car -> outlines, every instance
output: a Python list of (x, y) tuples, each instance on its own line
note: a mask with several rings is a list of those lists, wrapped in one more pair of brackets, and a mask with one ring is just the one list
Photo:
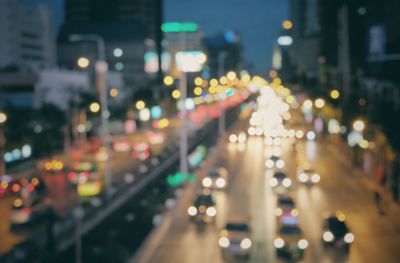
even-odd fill
[(313, 185), (318, 183), (320, 180), (320, 174), (316, 173), (313, 169), (307, 168), (300, 168), (298, 171), (298, 179), (301, 183), (309, 185)]
[(213, 169), (209, 171), (207, 176), (202, 179), (202, 187), (207, 188), (215, 190), (219, 190), (223, 189), (227, 186), (228, 178), (228, 173), (226, 169), (224, 168), (216, 168), (218, 169)]
[(251, 234), (252, 234), (248, 218), (239, 217), (237, 218), (232, 218), (228, 220), (224, 229), (220, 233), (218, 243), (223, 251), (224, 255), (226, 255), (226, 253), (234, 255), (239, 255), (247, 257), (250, 255), (250, 251), (252, 246)]
[(202, 222), (207, 223), (214, 222), (217, 214), (216, 205), (213, 196), (209, 193), (202, 193), (197, 196), (192, 206), (190, 206), (187, 210), (187, 212), (191, 220), (195, 222)]
[(281, 169), (285, 166), (285, 162), (277, 156), (276, 155), (272, 155), (269, 159), (266, 160), (265, 164), (266, 168), (270, 168), (270, 169), (275, 167), (276, 168)]
[(328, 216), (324, 221), (323, 227), (323, 231), (322, 240), (326, 246), (333, 246), (339, 248), (343, 248), (347, 253), (351, 244), (355, 241), (355, 237), (353, 233), (349, 230), (345, 221), (346, 217), (344, 213), (338, 212), (334, 215)]
[(286, 256), (292, 258), (303, 258), (305, 249), (307, 248), (309, 244), (307, 240), (303, 237), (302, 232), (300, 228), (297, 224), (282, 224), (280, 227), (275, 239), (273, 243), (276, 249), (279, 256)]
[(295, 204), (293, 199), (289, 196), (285, 195), (279, 195), (277, 201), (277, 206), (275, 210), (275, 215), (278, 217), (286, 217), (290, 216), (293, 217), (297, 217), (299, 214), (298, 210), (295, 208)]
[(11, 214), (10, 221), (13, 226), (22, 225), (28, 224), (36, 222), (45, 215), (48, 211), (49, 206), (42, 200), (36, 199), (29, 201), (25, 201), (25, 203), (22, 199), (18, 198), (14, 200), (13, 205), (11, 210)]
[(276, 171), (270, 179), (269, 182), (270, 186), (280, 193), (280, 192), (284, 192), (292, 186), (292, 181), (289, 177), (288, 179), (285, 173), (281, 171)]

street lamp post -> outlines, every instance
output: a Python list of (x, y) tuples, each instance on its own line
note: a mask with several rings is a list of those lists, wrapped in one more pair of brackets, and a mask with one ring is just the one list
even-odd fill
[(4, 128), (3, 126), (7, 119), (7, 115), (3, 112), (0, 112), (0, 176), (5, 174), (6, 172), (6, 167), (4, 159), (4, 150), (6, 141)]
[[(109, 130), (108, 92), (106, 82), (106, 78), (108, 70), (108, 66), (106, 60), (106, 53), (104, 40), (101, 36), (88, 34), (88, 35), (74, 34), (70, 36), (69, 40), (73, 42), (89, 41), (97, 43), (97, 56), (98, 58), (95, 64), (96, 78), (96, 84), (100, 99), (101, 121), (101, 137), (103, 146), (106, 151), (107, 157), (108, 159), (110, 155)], [(82, 206), (78, 196), (78, 206), (75, 212), (75, 217), (77, 221), (76, 228), (76, 248), (75, 263), (81, 263), (82, 249), (81, 238), (82, 234), (81, 225), (84, 214)], [(107, 196), (111, 196), (112, 192), (112, 176), (108, 161), (110, 160), (105, 160), (105, 183), (107, 190)]]
[[(91, 34), (85, 35), (78, 34), (70, 35), (70, 41), (76, 42), (87, 41), (95, 42), (97, 46), (98, 59), (95, 64), (96, 78), (96, 84), (99, 94), (100, 99), (101, 121), (101, 133), (102, 143), (106, 150), (107, 156), (110, 156), (109, 127), (109, 121), (108, 98), (108, 93), (106, 80), (108, 69), (108, 65), (106, 61), (106, 52), (104, 39), (100, 36)], [(107, 194), (110, 196), (112, 193), (112, 176), (110, 168), (107, 160), (105, 163), (105, 183), (107, 190)]]

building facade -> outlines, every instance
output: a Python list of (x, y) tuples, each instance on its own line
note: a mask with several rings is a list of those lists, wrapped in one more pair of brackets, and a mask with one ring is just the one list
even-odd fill
[(27, 4), (23, 3), (18, 0), (2, 0), (0, 3), (0, 68), (14, 67), (20, 70), (31, 71), (37, 71), (43, 68), (51, 67), (55, 65), (55, 45), (52, 33), (51, 13), (46, 5), (38, 4)]

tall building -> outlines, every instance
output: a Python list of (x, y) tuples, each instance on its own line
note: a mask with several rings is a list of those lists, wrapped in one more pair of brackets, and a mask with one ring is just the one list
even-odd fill
[(55, 45), (52, 34), (51, 13), (47, 6), (40, 4), (26, 4), (18, 0), (0, 0), (0, 68), (13, 67), (22, 70), (36, 71), (42, 68), (55, 66)]
[(318, 69), (317, 66), (317, 62), (319, 54), (319, 36), (320, 26), (318, 16), (318, 0), (291, 0), (290, 5), (290, 17), (293, 23), (293, 27), (290, 31), (290, 33), (293, 38), (293, 44), (289, 50), (289, 54), (292, 65), (298, 75), (304, 75), (309, 78), (316, 77)]
[(73, 43), (69, 41), (70, 34), (80, 34), (87, 35), (94, 34), (100, 36), (105, 40), (106, 52), (106, 59), (110, 68), (121, 72), (128, 87), (135, 89), (146, 84), (146, 77), (144, 70), (145, 41), (147, 40), (161, 43), (161, 0), (65, 0), (65, 22), (61, 29), (58, 40), (59, 45), (58, 56), (60, 64), (65, 67), (74, 68), (76, 60), (79, 56), (86, 56), (94, 60), (98, 55), (94, 43), (87, 42), (77, 43)]

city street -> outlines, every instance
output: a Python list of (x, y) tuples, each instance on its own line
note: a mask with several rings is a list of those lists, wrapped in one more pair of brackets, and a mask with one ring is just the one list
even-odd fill
[[(386, 215), (380, 216), (373, 200), (373, 192), (366, 180), (353, 170), (349, 161), (340, 149), (321, 138), (316, 141), (303, 141), (297, 144), (296, 154), (287, 143), (283, 145), (283, 159), (286, 163), (285, 172), (295, 183), (289, 194), (294, 198), (300, 213), (299, 218), (304, 237), (310, 242), (302, 262), (326, 263), (331, 262), (371, 263), (380, 262), (396, 263), (400, 257), (400, 251), (396, 248), (400, 241), (400, 212), (397, 206), (388, 207)], [(192, 201), (193, 194), (188, 194), (185, 201), (173, 213), (172, 222), (161, 243), (157, 243), (157, 238), (145, 242), (152, 245), (147, 248), (142, 246), (142, 257), (136, 262), (224, 262), (218, 242), (218, 234), (225, 224), (227, 217), (238, 214), (248, 216), (251, 221), (253, 246), (251, 251), (250, 262), (278, 262), (285, 261), (276, 257), (273, 245), (276, 229), (274, 212), (276, 197), (268, 182), (273, 172), (264, 167), (264, 154), (268, 146), (264, 147), (262, 137), (252, 137), (243, 145), (234, 145), (225, 141), (218, 146), (216, 164), (227, 168), (229, 175), (229, 187), (227, 191), (216, 193), (217, 203), (217, 224), (198, 226), (190, 222), (186, 210)], [(351, 248), (348, 256), (343, 252), (338, 252), (331, 248), (325, 248), (322, 244), (322, 220), (324, 215), (335, 213), (339, 209), (346, 214), (348, 226), (355, 235), (355, 241)], [(320, 184), (312, 186), (300, 185), (296, 177), (297, 166), (307, 161), (321, 174)], [(242, 122), (235, 130), (248, 130)], [(227, 258), (228, 262), (236, 262), (242, 259)]]

